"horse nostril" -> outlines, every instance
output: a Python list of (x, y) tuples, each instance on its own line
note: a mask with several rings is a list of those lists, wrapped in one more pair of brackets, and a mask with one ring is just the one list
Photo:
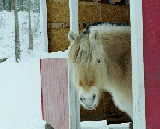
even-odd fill
[(95, 100), (96, 95), (93, 95), (93, 100)]
[(86, 98), (80, 98), (81, 101), (86, 100)]

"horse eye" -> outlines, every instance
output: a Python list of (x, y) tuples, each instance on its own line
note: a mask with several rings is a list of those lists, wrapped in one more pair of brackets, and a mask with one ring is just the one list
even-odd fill
[(100, 59), (98, 59), (98, 63), (100, 63)]

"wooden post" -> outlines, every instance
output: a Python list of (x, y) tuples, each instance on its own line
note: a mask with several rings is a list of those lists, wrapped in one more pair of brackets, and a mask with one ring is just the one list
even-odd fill
[(132, 60), (132, 76), (133, 102), (133, 129), (146, 129), (145, 114), (145, 98), (144, 79), (144, 72), (143, 53), (143, 33), (142, 14), (142, 0), (132, 0), (130, 4), (131, 5), (130, 7), (131, 25), (131, 42)]
[(46, 0), (40, 0), (40, 22), (41, 32), (42, 38), (41, 51), (46, 52), (48, 52), (48, 43), (47, 28), (47, 11)]
[(80, 33), (78, 31), (78, 0), (69, 0), (69, 4), (70, 14), (70, 31), (72, 31), (76, 34)]
[[(68, 76), (69, 78), (68, 90), (69, 104), (69, 129), (80, 129), (80, 105), (78, 93), (77, 93), (75, 88), (74, 85), (72, 77), (72, 72), (70, 72), (74, 69), (73, 68), (71, 64), (68, 64), (69, 68)], [(78, 0), (69, 0), (70, 17), (70, 31), (72, 31), (76, 34), (78, 34)]]

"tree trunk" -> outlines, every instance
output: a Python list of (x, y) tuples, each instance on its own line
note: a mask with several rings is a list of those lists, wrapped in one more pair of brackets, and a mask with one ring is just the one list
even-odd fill
[(15, 0), (11, 0), (11, 10), (15, 10), (15, 5), (14, 7)]
[(5, 1), (6, 0), (3, 0), (3, 10), (6, 10), (5, 6), (6, 8)]
[(14, 0), (15, 10), (15, 59), (17, 63), (19, 62), (20, 58), (20, 51), (21, 53), (20, 48), (19, 33), (19, 24), (18, 20), (17, 7), (17, 0)]
[(38, 12), (36, 13), (40, 13), (40, 1), (38, 0)]
[(23, 12), (23, 0), (21, 0), (21, 6), (22, 4), (21, 9)]
[(9, 4), (8, 2), (9, 6), (9, 10), (8, 8), (9, 12), (11, 12), (11, 0), (9, 0)]
[(31, 0), (29, 0), (28, 6), (29, 16), (29, 48), (27, 49), (32, 50), (33, 50), (33, 36), (31, 30), (31, 24), (30, 11)]

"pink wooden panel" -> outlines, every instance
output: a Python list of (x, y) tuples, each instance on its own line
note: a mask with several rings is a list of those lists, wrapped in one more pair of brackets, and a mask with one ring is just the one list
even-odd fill
[(44, 113), (44, 120), (49, 124), (55, 129), (67, 129), (69, 128), (69, 124), (68, 105), (68, 69), (67, 62), (66, 58), (55, 58), (51, 59), (41, 59), (41, 77), (42, 95), (42, 116)]
[(143, 18), (143, 23), (144, 51), (144, 76), (145, 92), (145, 96), (146, 102), (145, 100), (146, 121), (146, 125), (147, 129), (160, 129), (160, 0), (153, 1), (151, 0), (142, 0)]

